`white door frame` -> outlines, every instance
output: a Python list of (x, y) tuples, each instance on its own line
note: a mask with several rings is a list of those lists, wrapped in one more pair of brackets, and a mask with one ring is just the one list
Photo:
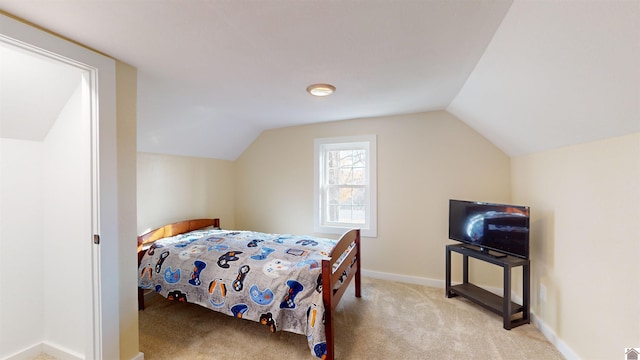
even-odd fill
[[(83, 79), (88, 86), (82, 91), (87, 91), (90, 98), (89, 109), (91, 119), (92, 173), (92, 232), (100, 236), (101, 242), (91, 247), (91, 267), (90, 271), (92, 288), (87, 290), (91, 303), (89, 307), (92, 311), (90, 325), (93, 336), (87, 342), (85, 355), (87, 359), (119, 359), (119, 292), (117, 198), (117, 181), (116, 138), (115, 61), (85, 48), (1, 14), (0, 15), (0, 41), (62, 62), (86, 71), (88, 75)], [(94, 241), (91, 237), (86, 241)]]

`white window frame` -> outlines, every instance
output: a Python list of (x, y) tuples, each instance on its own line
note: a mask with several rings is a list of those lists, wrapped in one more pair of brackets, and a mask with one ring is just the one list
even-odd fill
[[(377, 231), (377, 156), (376, 135), (363, 135), (359, 136), (352, 136), (314, 139), (314, 231), (319, 233), (334, 234), (341, 234), (350, 229), (357, 228), (361, 229), (361, 236), (368, 237), (377, 237)], [(324, 198), (324, 157), (328, 151), (339, 149), (355, 149), (353, 148), (364, 149), (367, 153), (367, 160), (365, 164), (366, 183), (365, 188), (365, 223), (329, 223), (325, 217), (327, 204)]]

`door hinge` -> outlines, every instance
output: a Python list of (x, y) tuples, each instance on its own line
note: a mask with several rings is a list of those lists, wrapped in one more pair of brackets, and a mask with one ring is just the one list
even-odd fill
[(97, 245), (100, 244), (100, 235), (96, 234), (94, 234), (93, 237), (93, 243)]

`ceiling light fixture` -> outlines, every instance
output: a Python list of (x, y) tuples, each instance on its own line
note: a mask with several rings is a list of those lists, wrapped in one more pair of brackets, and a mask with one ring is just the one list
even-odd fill
[(307, 87), (307, 92), (314, 96), (316, 96), (321, 97), (330, 95), (336, 90), (335, 86), (328, 84), (314, 84)]

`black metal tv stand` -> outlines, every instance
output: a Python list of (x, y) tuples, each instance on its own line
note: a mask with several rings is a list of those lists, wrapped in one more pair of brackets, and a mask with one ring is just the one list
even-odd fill
[[(446, 246), (446, 294), (447, 298), (462, 296), (502, 316), (504, 329), (508, 330), (521, 325), (530, 323), (530, 260), (509, 256), (497, 257), (466, 245), (453, 244)], [(485, 261), (502, 267), (504, 272), (503, 293), (502, 297), (477, 286), (469, 282), (468, 272), (469, 268), (469, 257)], [(523, 283), (522, 306), (511, 301), (511, 269), (521, 265), (523, 269)], [(451, 251), (462, 254), (463, 258), (463, 284), (451, 285)]]

